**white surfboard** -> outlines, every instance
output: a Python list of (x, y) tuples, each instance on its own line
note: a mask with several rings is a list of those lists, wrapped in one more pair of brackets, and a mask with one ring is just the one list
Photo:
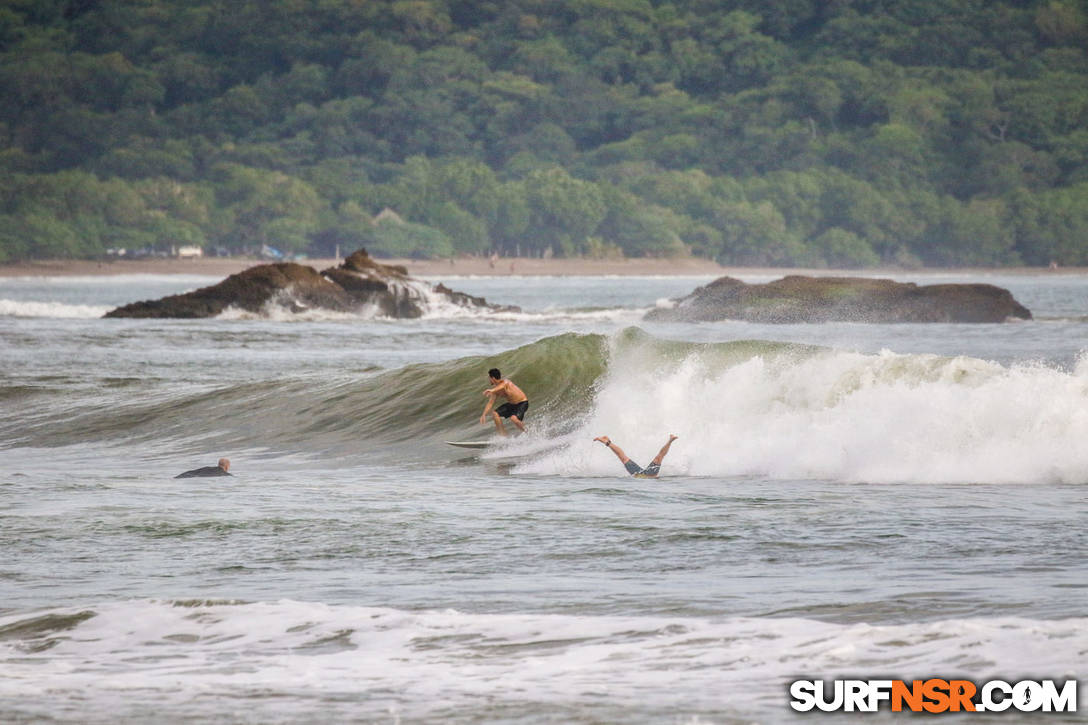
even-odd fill
[(489, 441), (446, 441), (447, 444), (457, 447), (475, 449), (481, 449), (486, 448), (491, 445)]

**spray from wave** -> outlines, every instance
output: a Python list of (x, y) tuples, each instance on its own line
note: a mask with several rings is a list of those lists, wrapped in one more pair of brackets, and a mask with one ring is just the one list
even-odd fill
[(645, 466), (672, 432), (680, 436), (665, 462), (664, 474), (700, 476), (764, 476), (783, 479), (814, 479), (898, 483), (1031, 483), (1088, 481), (1088, 356), (1082, 357), (1071, 372), (1040, 365), (1003, 366), (974, 358), (890, 353), (865, 354), (774, 343), (741, 342), (701, 345), (662, 342), (633, 329), (611, 340), (607, 373), (598, 384), (593, 409), (559, 452), (520, 465), (519, 472), (553, 475), (615, 475), (624, 473), (613, 456), (591, 440), (606, 433), (636, 461)]

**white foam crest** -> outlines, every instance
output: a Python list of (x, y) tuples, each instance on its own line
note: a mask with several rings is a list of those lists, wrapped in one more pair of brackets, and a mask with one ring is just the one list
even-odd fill
[[(648, 309), (615, 308), (592, 310), (565, 310), (559, 309), (529, 312), (493, 311), (488, 308), (458, 304), (425, 283), (413, 280), (402, 282), (394, 280), (390, 284), (395, 295), (414, 300), (424, 310), (421, 319), (428, 320), (463, 319), (486, 320), (501, 322), (608, 322), (627, 325), (638, 323)], [(216, 319), (231, 320), (259, 320), (285, 322), (374, 320), (391, 319), (376, 305), (367, 305), (350, 312), (306, 307), (288, 291), (282, 291), (264, 304), (259, 312), (252, 312), (232, 305), (218, 315)]]
[(410, 296), (421, 304), (424, 310), (423, 319), (454, 319), (461, 318), (484, 319), (502, 322), (615, 322), (633, 324), (640, 320), (648, 309), (611, 308), (587, 310), (551, 309), (536, 311), (494, 311), (489, 308), (458, 304), (445, 295), (437, 291), (429, 283), (412, 280), (403, 284), (398, 290), (398, 294)]
[(291, 303), (280, 300), (271, 300), (262, 307), (260, 312), (255, 313), (232, 305), (219, 314), (215, 319), (226, 320), (258, 320), (278, 322), (307, 322), (340, 321), (366, 319), (372, 319), (377, 316), (373, 314), (368, 315), (364, 312), (346, 312), (317, 308), (300, 309)]
[(0, 299), (0, 317), (57, 318), (68, 318), (81, 319), (100, 318), (113, 308), (109, 306), (79, 305), (72, 305), (55, 302), (21, 301), (6, 299)]
[(424, 319), (454, 319), (461, 318), (484, 319), (503, 322), (557, 322), (566, 321), (577, 322), (596, 321), (637, 322), (647, 311), (618, 308), (583, 310), (552, 309), (537, 311), (494, 311), (485, 307), (468, 306), (458, 304), (424, 283), (414, 282), (410, 285), (415, 296), (424, 307)]
[[(954, 676), (969, 679), (1071, 678), (1088, 645), (1088, 618), (1049, 621), (1018, 618), (977, 618), (881, 626), (862, 624), (843, 625), (798, 618), (469, 614), (449, 610), (418, 612), (290, 601), (176, 606), (168, 602), (136, 601), (98, 605), (97, 615), (65, 630), (23, 639), (10, 635), (0, 642), (0, 697), (10, 702), (76, 698), (82, 705), (120, 695), (124, 699), (143, 697), (172, 708), (189, 704), (196, 693), (204, 697), (243, 696), (249, 693), (369, 693), (367, 702), (404, 709), (405, 716), (470, 705), (482, 696), (494, 701), (541, 702), (575, 706), (600, 702), (603, 692), (610, 704), (685, 708), (710, 707), (781, 711), (787, 683), (799, 676), (828, 679), (869, 673), (882, 677)], [(10, 614), (0, 619), (0, 629), (32, 617)], [(48, 613), (73, 616), (78, 608)], [(55, 644), (41, 648), (45, 636)]]
[(1004, 366), (968, 357), (830, 352), (807, 355), (756, 355), (726, 368), (709, 365), (710, 357), (696, 353), (677, 363), (665, 360), (649, 360), (639, 349), (614, 355), (594, 408), (569, 448), (518, 467), (524, 473), (615, 476), (625, 474), (613, 455), (591, 440), (598, 435), (609, 435), (636, 463), (646, 466), (672, 432), (680, 436), (663, 465), (663, 475), (746, 476), (878, 482), (943, 483), (1003, 483), (1088, 482), (1088, 357), (1082, 357), (1072, 372), (1039, 365)]
[(476, 313), (491, 320), (510, 322), (526, 322), (530, 323), (547, 322), (560, 322), (581, 323), (592, 322), (613, 323), (625, 326), (631, 326), (639, 323), (649, 308), (636, 309), (632, 308), (607, 308), (590, 310), (569, 310), (555, 309), (526, 312), (510, 312)]
[(417, 280), (401, 280), (393, 279), (388, 282), (391, 293), (398, 298), (408, 299), (413, 301), (420, 306), (423, 311), (423, 317), (436, 317), (459, 316), (466, 312), (470, 314), (475, 311), (456, 304), (447, 297), (436, 291), (430, 283)]

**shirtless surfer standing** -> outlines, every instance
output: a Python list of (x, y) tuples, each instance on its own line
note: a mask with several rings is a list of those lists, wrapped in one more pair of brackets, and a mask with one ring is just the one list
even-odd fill
[[(497, 368), (493, 368), (488, 371), (489, 379), (491, 386), (482, 393), (489, 399), (480, 418), (480, 423), (484, 424), (489, 413), (493, 417), (498, 433), (505, 436), (506, 431), (501, 418), (509, 418), (521, 432), (525, 432), (524, 418), (529, 405), (527, 397), (521, 389), (510, 380), (502, 378), (501, 372)], [(498, 396), (506, 398), (507, 402), (492, 410)]]

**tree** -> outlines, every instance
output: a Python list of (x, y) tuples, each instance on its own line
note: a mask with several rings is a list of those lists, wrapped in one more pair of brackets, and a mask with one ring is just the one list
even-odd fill
[(865, 240), (852, 232), (836, 227), (831, 227), (812, 240), (811, 245), (812, 250), (824, 262), (833, 267), (844, 268), (859, 268), (875, 266), (881, 261)]
[(815, 237), (830, 226), (825, 220), (825, 208), (822, 201), (828, 185), (825, 175), (810, 171), (802, 172), (779, 171), (750, 179), (745, 186), (746, 197), (754, 202), (767, 201), (781, 212), (788, 228), (798, 238)]
[(423, 258), (449, 257), (453, 254), (454, 249), (450, 239), (440, 231), (424, 225), (391, 221), (383, 221), (375, 226), (367, 238), (367, 247), (375, 254), (381, 256), (395, 256)]
[(452, 24), (448, 13), (444, 7), (444, 3), (427, 0), (397, 0), (392, 3), (391, 10), (393, 16), (399, 23), (401, 29), (405, 36), (415, 42), (422, 44), (435, 41), (451, 30)]
[(1048, 41), (1055, 44), (1064, 44), (1083, 40), (1088, 32), (1088, 23), (1085, 16), (1085, 11), (1073, 2), (1058, 0), (1052, 0), (1045, 4), (1041, 4), (1036, 11), (1035, 22), (1040, 34)]
[(490, 235), (496, 247), (508, 253), (518, 249), (530, 226), (532, 214), (527, 196), (524, 181), (502, 183), (495, 191), (496, 217), (490, 224)]
[(225, 213), (216, 240), (221, 245), (235, 249), (247, 247), (251, 248), (269, 245), (285, 251), (303, 251), (308, 244), (308, 237), (320, 229), (320, 217), (327, 207), (311, 186), (300, 180), (278, 172), (267, 173), (239, 165), (222, 165), (215, 170), (218, 181), (216, 188), (217, 202)]
[(497, 140), (495, 146), (501, 153), (496, 157), (500, 162), (511, 158), (520, 153), (527, 153), (546, 163), (562, 165), (570, 164), (577, 156), (577, 149), (574, 140), (557, 124), (546, 122), (531, 127), (527, 132), (515, 134)]
[(1082, 183), (1065, 189), (1053, 190), (1035, 195), (1022, 188), (1010, 196), (1011, 217), (1014, 221), (1015, 249), (1027, 264), (1047, 265), (1052, 262), (1063, 265), (1088, 265), (1088, 247), (1083, 243), (1088, 237), (1088, 183)]
[(1081, 129), (1053, 139), (1053, 158), (1067, 181), (1073, 184), (1088, 181), (1088, 129)]
[(526, 233), (527, 246), (532, 250), (541, 251), (550, 248), (566, 255), (574, 255), (581, 251), (587, 237), (591, 235), (606, 215), (605, 203), (601, 191), (594, 184), (576, 179), (560, 168), (532, 171), (524, 182), (530, 217), (529, 227)]
[(411, 67), (415, 62), (417, 54), (414, 48), (379, 36), (373, 31), (361, 33), (348, 51), (348, 56), (340, 65), (333, 77), (332, 85), (335, 91), (347, 96), (359, 95), (374, 98), (379, 97), (385, 89), (389, 81), (399, 69)]
[(964, 265), (986, 266), (1017, 263), (1019, 259), (1013, 251), (1014, 235), (1008, 223), (1008, 211), (1003, 201), (995, 199), (975, 199), (964, 205), (950, 197), (943, 197), (941, 201), (939, 216), (930, 227), (924, 239), (928, 244), (928, 248), (918, 249), (924, 263), (949, 266)]
[(89, 236), (82, 235), (69, 223), (60, 220), (50, 214), (30, 212), (15, 217), (11, 236), (19, 240), (14, 248), (9, 248), (8, 254), (17, 255), (19, 246), (25, 245), (29, 257), (61, 259), (66, 258), (78, 258), (101, 251), (92, 245)]
[(425, 217), (427, 225), (440, 231), (448, 237), (453, 249), (463, 253), (480, 253), (490, 248), (491, 244), (486, 223), (463, 209), (451, 201), (447, 201), (430, 208)]
[(601, 189), (607, 212), (597, 230), (601, 238), (615, 245), (624, 252), (633, 256), (675, 256), (686, 251), (673, 222), (672, 214), (665, 208), (648, 206), (633, 194), (609, 185)]
[(784, 217), (770, 202), (753, 203), (742, 201), (722, 203), (715, 215), (715, 225), (722, 235), (722, 246), (715, 257), (722, 264), (761, 265), (778, 265), (794, 263), (803, 258), (804, 252), (798, 240), (789, 232)]
[(910, 209), (902, 205), (893, 204), (889, 198), (871, 185), (839, 172), (830, 172), (825, 177), (825, 185), (820, 201), (823, 228), (837, 227), (852, 232), (869, 243), (882, 260), (893, 261), (904, 240), (911, 239), (917, 233), (916, 224)]
[(530, 78), (539, 83), (554, 84), (578, 73), (577, 60), (562, 42), (553, 35), (542, 39), (518, 44), (511, 55), (507, 69), (519, 75)]
[(1060, 172), (1057, 164), (1049, 154), (1041, 151), (1035, 151), (1025, 144), (1014, 142), (984, 145), (971, 169), (968, 190), (974, 194), (1005, 195), (1021, 187), (1037, 189), (1049, 187), (1056, 179)]
[(817, 127), (833, 128), (844, 102), (844, 94), (835, 81), (829, 78), (806, 74), (791, 76), (788, 81), (789, 85), (789, 94), (797, 108), (798, 114), (811, 120), (813, 133)]
[(494, 219), (497, 206), (495, 196), (499, 182), (493, 170), (482, 162), (473, 159), (453, 157), (441, 160), (432, 171), (437, 186), (445, 196), (473, 214), (489, 219)]
[[(388, 206), (424, 229), (400, 247), (546, 251), (656, 253), (681, 243), (699, 254), (770, 262), (868, 264), (873, 253), (884, 263), (1001, 263), (1080, 259), (1080, 206), (1070, 194), (1088, 179), (1088, 9), (1083, 0), (783, 0), (779, 3), (633, 0), (487, 0), (191, 0), (12, 0), (0, 8), (0, 177), (9, 189), (0, 216), (37, 246), (4, 231), (5, 254), (96, 253), (111, 243), (154, 245), (178, 238), (238, 247), (274, 239), (287, 249), (335, 249), (336, 240), (371, 236), (369, 216)], [(1012, 250), (994, 219), (1015, 232)]]
[(94, 164), (94, 170), (105, 175), (133, 179), (156, 177), (168, 177), (179, 180), (193, 180), (197, 174), (192, 149), (185, 143), (178, 140), (168, 140), (162, 143), (155, 143), (152, 138), (134, 138), (132, 144), (124, 147), (115, 147), (105, 152)]
[(860, 148), (861, 159), (859, 165), (869, 179), (875, 182), (893, 180), (901, 183), (926, 179), (934, 162), (934, 155), (931, 151), (924, 135), (910, 127), (899, 123), (890, 123), (878, 126), (871, 138), (867, 139)]

